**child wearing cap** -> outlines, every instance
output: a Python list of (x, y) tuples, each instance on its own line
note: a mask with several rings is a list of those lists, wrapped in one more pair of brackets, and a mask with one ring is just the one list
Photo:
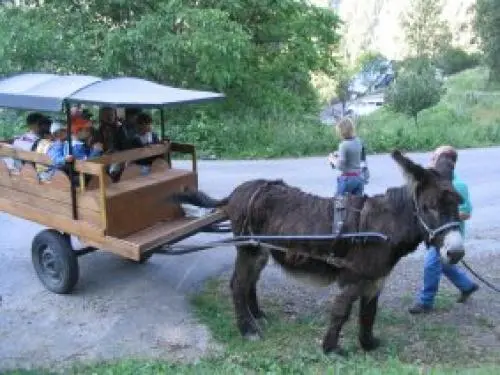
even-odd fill
[[(44, 153), (48, 155), (53, 162), (54, 162), (55, 158), (55, 152), (58, 148), (58, 147), (64, 143), (67, 135), (66, 128), (64, 124), (55, 120), (50, 127), (50, 140), (45, 141), (41, 140), (37, 148), (37, 152)], [(53, 166), (47, 166), (39, 164), (35, 165), (40, 179), (43, 182), (49, 181), (54, 174), (56, 167), (55, 169), (55, 162)]]
[[(69, 152), (69, 145), (66, 139), (67, 135), (65, 127), (60, 123), (51, 127), (51, 132), (54, 138), (54, 141), (47, 152), (53, 163), (52, 167), (59, 169), (64, 169), (66, 163), (71, 162), (74, 160), (85, 160), (101, 156), (102, 154), (102, 144), (96, 143), (91, 147), (87, 146), (87, 141), (91, 133), (91, 122), (88, 120), (80, 116), (74, 116), (72, 119), (72, 156)], [(49, 168), (49, 170), (53, 170), (53, 168)]]

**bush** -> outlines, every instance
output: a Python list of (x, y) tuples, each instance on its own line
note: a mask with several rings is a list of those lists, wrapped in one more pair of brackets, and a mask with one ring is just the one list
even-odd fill
[(480, 54), (470, 54), (463, 50), (459, 48), (450, 47), (445, 50), (438, 55), (435, 60), (436, 66), (442, 70), (444, 74), (448, 75), (457, 73), (467, 69), (469, 69), (479, 65), (480, 61)]
[(419, 112), (435, 105), (439, 102), (443, 92), (442, 82), (436, 76), (436, 72), (432, 65), (425, 63), (425, 60), (415, 60), (416, 65), (409, 69), (404, 69), (400, 71), (394, 84), (387, 90), (385, 99), (388, 107), (392, 111), (405, 114), (414, 118), (416, 124), (417, 118)]

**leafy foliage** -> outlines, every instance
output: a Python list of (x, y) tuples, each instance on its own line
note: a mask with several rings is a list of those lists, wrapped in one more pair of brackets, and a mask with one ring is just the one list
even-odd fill
[(395, 112), (399, 112), (405, 114), (414, 118), (417, 124), (417, 117), (419, 112), (435, 105), (439, 102), (443, 92), (443, 87), (442, 83), (436, 76), (436, 72), (432, 65), (422, 60), (418, 66), (414, 66), (399, 73), (395, 83), (390, 87), (386, 93), (386, 102), (388, 107)]
[(335, 89), (338, 99), (342, 104), (342, 114), (344, 114), (347, 101), (350, 99), (350, 95), (349, 86), (351, 81), (351, 77), (350, 73), (346, 70), (342, 70), (338, 77), (336, 87)]
[(262, 111), (314, 111), (317, 107), (318, 99), (310, 79), (311, 72), (323, 72), (332, 76), (337, 65), (335, 53), (340, 39), (337, 31), (339, 20), (333, 11), (308, 5), (305, 0), (259, 1), (248, 0), (228, 1), (167, 0), (139, 2), (128, 0), (97, 0), (91, 1), (48, 0), (34, 3), (31, 7), (0, 7), (0, 75), (23, 71), (72, 72), (106, 76), (121, 75), (133, 75), (176, 86), (224, 91), (229, 99), (227, 105), (218, 107), (218, 112), (249, 107), (258, 108)]
[(481, 39), (481, 45), (485, 58), (486, 63), (490, 69), (490, 80), (493, 81), (500, 82), (500, 0), (478, 0), (476, 6), (476, 12), (475, 27)]
[(480, 56), (477, 54), (470, 54), (462, 49), (453, 47), (448, 47), (439, 53), (435, 58), (436, 64), (438, 68), (442, 69), (443, 73), (448, 75), (457, 73), (464, 70), (472, 68), (480, 64)]
[(403, 18), (402, 24), (404, 31), (410, 54), (414, 56), (432, 58), (441, 50), (450, 45), (452, 36), (447, 23), (441, 19), (442, 9), (441, 1), (431, 0), (412, 0), (411, 7), (407, 14)]
[(367, 51), (359, 56), (356, 61), (355, 65), (355, 69), (359, 71), (363, 71), (364, 70), (368, 67), (372, 65), (377, 63), (377, 61), (382, 61), (387, 60), (385, 56), (378, 52), (371, 51)]

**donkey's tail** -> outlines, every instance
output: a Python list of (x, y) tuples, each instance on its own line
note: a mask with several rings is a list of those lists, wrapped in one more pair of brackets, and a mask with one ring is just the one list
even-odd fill
[(183, 192), (175, 193), (167, 197), (167, 201), (174, 203), (183, 204), (188, 204), (199, 207), (206, 208), (218, 208), (227, 205), (229, 201), (229, 196), (219, 200), (213, 198), (201, 191), (197, 191), (195, 192)]

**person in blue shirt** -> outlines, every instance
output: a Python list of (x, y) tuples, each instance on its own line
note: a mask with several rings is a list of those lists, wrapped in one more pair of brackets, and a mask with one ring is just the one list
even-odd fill
[(56, 169), (66, 170), (66, 164), (76, 160), (87, 160), (101, 156), (103, 152), (102, 143), (95, 143), (90, 147), (87, 143), (91, 133), (91, 121), (78, 116), (72, 117), (72, 156), (69, 152), (69, 145), (66, 139), (66, 133), (65, 126), (61, 123), (55, 122), (51, 128), (51, 132), (54, 137), (54, 141), (48, 149), (47, 154), (50, 158), (52, 162), (50, 169), (46, 173), (45, 180), (49, 180)]
[[(442, 264), (437, 249), (429, 247), (426, 252), (424, 260), (424, 275), (423, 286), (418, 295), (415, 304), (408, 309), (411, 314), (418, 314), (432, 311), (435, 297), (437, 293), (441, 276), (443, 274), (462, 292), (456, 301), (463, 304), (473, 293), (479, 289), (479, 286), (473, 282), (461, 268), (456, 265)], [(453, 175), (453, 185), (455, 189), (463, 198), (463, 202), (459, 208), (459, 212), (461, 223), (460, 230), (463, 237), (465, 234), (465, 221), (470, 218), (472, 211), (472, 206), (470, 199), (467, 185), (458, 177), (454, 170)], [(456, 166), (457, 156), (457, 152), (452, 146), (441, 146), (434, 151), (430, 166), (434, 166), (439, 158), (443, 156), (448, 157)]]

